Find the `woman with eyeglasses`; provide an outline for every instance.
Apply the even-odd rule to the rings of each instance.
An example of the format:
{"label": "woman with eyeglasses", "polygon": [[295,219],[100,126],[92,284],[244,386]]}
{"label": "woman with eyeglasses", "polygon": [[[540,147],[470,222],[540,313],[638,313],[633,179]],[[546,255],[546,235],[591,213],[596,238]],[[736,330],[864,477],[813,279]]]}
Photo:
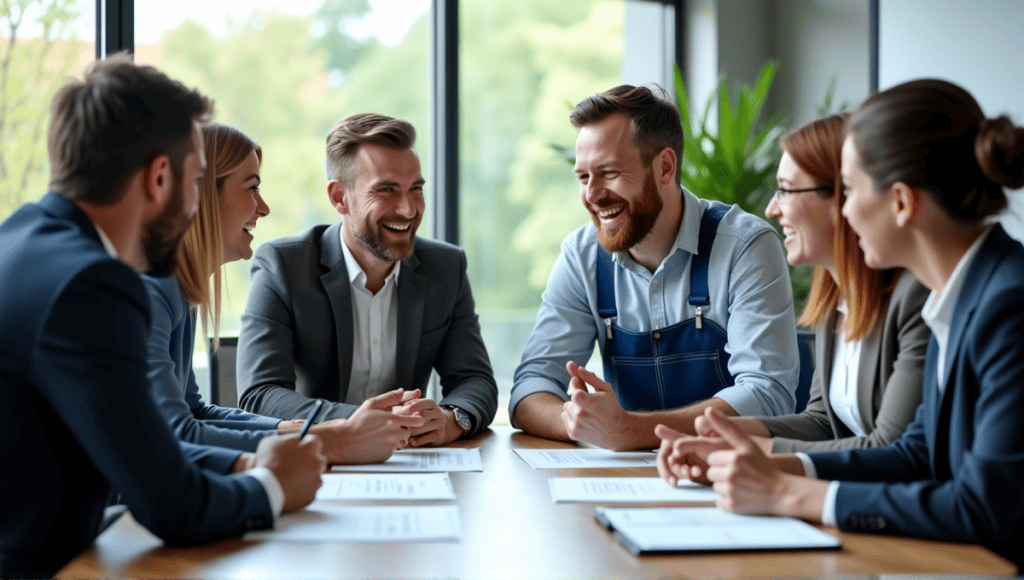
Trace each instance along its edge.
{"label": "woman with eyeglasses", "polygon": [[[911,274],[899,268],[872,271],[866,264],[855,233],[839,213],[846,198],[839,171],[846,115],[830,115],[793,130],[779,140],[783,153],[777,172],[777,188],[765,211],[766,217],[777,220],[782,227],[788,262],[794,266],[814,266],[813,284],[800,323],[815,328],[815,368],[807,407],[801,413],[776,417],[731,417],[734,426],[754,436],[765,452],[823,451],[886,445],[898,438],[912,419],[921,399],[921,385],[924,359],[930,332],[920,314],[928,292]],[[665,448],[681,435],[669,429],[660,431]]]}
{"label": "woman with eyeglasses", "polygon": [[1024,187],[1024,130],[1004,116],[988,120],[973,97],[959,86],[941,80],[918,80],[899,85],[868,98],[850,121],[842,154],[842,176],[849,193],[842,212],[859,236],[866,263],[874,268],[907,267],[931,292],[922,313],[933,334],[925,363],[922,404],[904,434],[890,446],[825,453],[766,456],[748,436],[713,412],[703,417],[717,438],[691,438],[673,445],[672,474],[705,475],[723,495],[718,505],[737,512],[788,515],[849,529],[983,544],[1019,566],[1024,565],[1024,336],[1024,248],[991,219],[1007,208],[1006,188]]}

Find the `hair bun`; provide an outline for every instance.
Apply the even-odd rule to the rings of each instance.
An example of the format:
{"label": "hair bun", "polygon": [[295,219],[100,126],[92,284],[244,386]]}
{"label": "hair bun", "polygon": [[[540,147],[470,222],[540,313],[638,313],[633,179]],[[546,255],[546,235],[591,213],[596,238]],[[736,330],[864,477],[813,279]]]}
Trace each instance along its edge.
{"label": "hair bun", "polygon": [[1024,128],[1016,127],[1006,114],[992,119],[984,119],[980,121],[977,135],[975,139],[975,154],[980,167],[986,178],[999,185],[1014,189],[1024,187]]}

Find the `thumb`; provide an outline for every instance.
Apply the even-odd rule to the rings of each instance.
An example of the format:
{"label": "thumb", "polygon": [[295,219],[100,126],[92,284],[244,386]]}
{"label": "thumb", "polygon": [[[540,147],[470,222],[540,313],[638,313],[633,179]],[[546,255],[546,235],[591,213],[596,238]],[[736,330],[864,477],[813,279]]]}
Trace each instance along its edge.
{"label": "thumb", "polygon": [[683,434],[663,424],[658,424],[654,431],[655,435],[661,439],[666,440],[673,441],[683,436]]}
{"label": "thumb", "polygon": [[364,404],[368,404],[369,407],[375,409],[386,410],[393,406],[400,405],[406,392],[400,388],[395,390],[381,394],[366,400]]}
{"label": "thumb", "polygon": [[611,393],[613,390],[610,384],[598,378],[596,374],[582,367],[578,367],[577,374],[580,380],[594,388],[596,392],[606,392]]}
{"label": "thumb", "polygon": [[712,427],[719,435],[733,446],[737,451],[750,451],[759,448],[747,434],[739,429],[720,411],[712,407],[708,407],[705,411],[704,415]]}

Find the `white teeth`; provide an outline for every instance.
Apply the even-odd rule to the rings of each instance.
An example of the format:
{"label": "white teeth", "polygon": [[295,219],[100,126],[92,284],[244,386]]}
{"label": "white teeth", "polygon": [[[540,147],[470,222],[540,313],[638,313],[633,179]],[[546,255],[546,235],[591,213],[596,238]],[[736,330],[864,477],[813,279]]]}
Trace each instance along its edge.
{"label": "white teeth", "polygon": [[783,228],[783,234],[787,237],[794,235],[796,231],[790,228]]}
{"label": "white teeth", "polygon": [[597,211],[599,218],[604,219],[609,219],[616,216],[624,210],[626,206],[620,206],[620,207]]}
{"label": "white teeth", "polygon": [[255,225],[246,225],[242,227],[246,232],[250,232],[250,234],[255,227]]}
{"label": "white teeth", "polygon": [[402,232],[406,231],[410,228],[410,224],[399,225],[385,224],[383,226],[391,230]]}

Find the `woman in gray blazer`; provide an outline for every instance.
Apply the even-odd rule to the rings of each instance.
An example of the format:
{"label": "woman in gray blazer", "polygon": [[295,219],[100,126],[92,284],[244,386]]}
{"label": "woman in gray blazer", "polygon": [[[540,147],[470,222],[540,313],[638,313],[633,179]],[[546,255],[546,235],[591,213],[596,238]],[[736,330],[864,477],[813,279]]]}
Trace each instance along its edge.
{"label": "woman in gray blazer", "polygon": [[819,451],[888,445],[904,432],[920,404],[923,366],[930,333],[920,314],[929,291],[908,272],[901,269],[871,270],[866,266],[858,237],[839,213],[846,198],[839,170],[846,115],[833,115],[812,122],[785,135],[779,142],[784,152],[777,174],[778,187],[764,214],[779,221],[785,235],[784,244],[790,265],[814,265],[814,281],[800,323],[815,328],[815,368],[808,405],[802,413],[778,417],[740,418],[732,420],[746,432],[760,437],[761,448],[775,452]]}

